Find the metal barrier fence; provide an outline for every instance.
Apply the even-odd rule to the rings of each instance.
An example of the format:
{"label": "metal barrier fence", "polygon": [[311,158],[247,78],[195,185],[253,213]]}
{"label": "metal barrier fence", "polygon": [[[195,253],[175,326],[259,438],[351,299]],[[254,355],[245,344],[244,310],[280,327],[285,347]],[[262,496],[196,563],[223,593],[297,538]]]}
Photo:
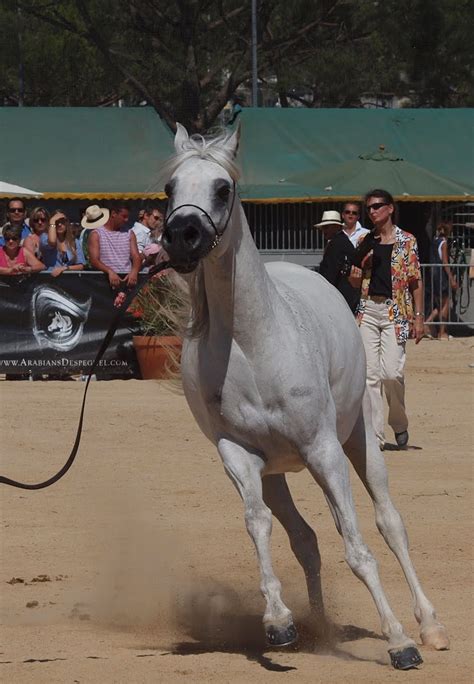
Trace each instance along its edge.
{"label": "metal barrier fence", "polygon": [[[322,231],[313,228],[314,224],[320,221],[324,211],[331,210],[342,211],[343,203],[335,201],[327,202],[304,202],[292,203],[282,202],[271,204],[243,202],[243,205],[252,234],[259,250],[267,252],[295,251],[308,252],[325,248]],[[449,202],[432,202],[431,207],[431,232],[442,221],[449,221],[453,223],[453,232],[451,241],[452,249],[463,251],[470,247],[474,248],[474,202],[455,203]],[[363,225],[369,223],[363,213],[361,220]]]}
{"label": "metal barrier fence", "polygon": [[445,269],[445,264],[421,264],[424,289],[424,306],[425,320],[429,325],[438,326],[445,324],[449,326],[474,326],[474,300],[471,301],[471,286],[474,281],[469,276],[470,265],[466,263],[450,263],[449,268],[457,283],[457,289],[453,288]]}
{"label": "metal barrier fence", "polygon": [[305,252],[323,249],[324,243],[322,231],[314,229],[314,224],[320,221],[324,211],[331,209],[341,211],[341,206],[339,202],[321,203],[304,202],[300,203],[287,203],[283,202],[272,204],[244,203],[244,209],[255,242],[259,250],[279,252],[288,250]]}

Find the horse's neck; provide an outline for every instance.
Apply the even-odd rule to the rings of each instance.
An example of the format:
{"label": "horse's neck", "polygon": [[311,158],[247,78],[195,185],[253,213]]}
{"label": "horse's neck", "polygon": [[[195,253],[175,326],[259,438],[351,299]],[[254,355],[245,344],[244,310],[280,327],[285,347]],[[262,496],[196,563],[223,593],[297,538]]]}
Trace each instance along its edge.
{"label": "horse's neck", "polygon": [[214,260],[208,260],[204,268],[204,279],[209,312],[209,328],[211,336],[229,334],[244,348],[248,340],[255,340],[257,330],[268,329],[272,324],[275,301],[278,297],[276,290],[267,273],[249,230],[243,209],[239,206],[239,213],[235,212],[235,218],[228,228],[231,232],[231,243],[225,254]]}

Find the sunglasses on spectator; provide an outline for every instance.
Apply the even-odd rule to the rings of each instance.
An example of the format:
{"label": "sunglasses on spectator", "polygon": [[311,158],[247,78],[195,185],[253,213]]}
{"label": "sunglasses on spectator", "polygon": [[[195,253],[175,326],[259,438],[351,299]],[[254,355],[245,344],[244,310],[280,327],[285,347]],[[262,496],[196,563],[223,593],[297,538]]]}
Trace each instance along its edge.
{"label": "sunglasses on spectator", "polygon": [[44,223],[48,220],[46,218],[42,217],[39,217],[32,219],[32,222],[35,223]]}
{"label": "sunglasses on spectator", "polygon": [[377,202],[370,205],[367,205],[366,210],[369,212],[377,210],[385,206],[388,206],[388,203],[382,202]]}
{"label": "sunglasses on spectator", "polygon": [[158,220],[162,218],[161,215],[153,215],[155,214],[152,215],[155,220]]}
{"label": "sunglasses on spectator", "polygon": [[18,242],[20,241],[20,238],[15,236],[5,236],[4,241],[5,239],[5,242],[13,241]]}
{"label": "sunglasses on spectator", "polygon": [[56,226],[65,225],[66,225],[66,219],[58,219],[56,222]]}
{"label": "sunglasses on spectator", "polygon": [[9,208],[8,211],[10,213],[24,213],[25,209],[23,208],[18,208],[14,207],[16,208]]}
{"label": "sunglasses on spectator", "polygon": [[343,214],[354,215],[358,216],[359,214],[359,212],[358,211],[350,210],[345,210],[344,209]]}

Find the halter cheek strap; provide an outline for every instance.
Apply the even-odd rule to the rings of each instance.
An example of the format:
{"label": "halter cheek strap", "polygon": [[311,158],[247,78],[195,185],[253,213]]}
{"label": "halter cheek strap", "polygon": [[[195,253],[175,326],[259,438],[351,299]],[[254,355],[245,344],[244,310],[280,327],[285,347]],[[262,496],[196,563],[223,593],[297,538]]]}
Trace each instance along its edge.
{"label": "halter cheek strap", "polygon": [[218,245],[226,229],[231,218],[235,201],[236,191],[236,184],[233,180],[232,195],[232,200],[226,221],[221,231],[219,231],[217,226],[208,212],[198,205],[189,203],[180,205],[171,211],[164,219],[164,230],[166,230],[169,220],[176,212],[185,207],[190,207],[198,209],[207,218],[215,233],[215,237],[209,248],[208,253]]}

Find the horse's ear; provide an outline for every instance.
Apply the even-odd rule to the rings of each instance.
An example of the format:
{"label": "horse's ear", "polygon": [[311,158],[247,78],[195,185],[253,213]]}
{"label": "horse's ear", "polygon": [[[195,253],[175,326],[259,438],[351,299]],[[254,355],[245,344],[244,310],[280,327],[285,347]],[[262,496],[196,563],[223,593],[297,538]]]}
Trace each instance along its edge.
{"label": "horse's ear", "polygon": [[176,132],[174,141],[175,149],[178,154],[184,151],[184,144],[188,141],[189,137],[188,133],[185,127],[176,121]]}
{"label": "horse's ear", "polygon": [[238,151],[240,142],[241,128],[240,121],[235,130],[226,142],[225,146],[234,159],[237,155]]}

